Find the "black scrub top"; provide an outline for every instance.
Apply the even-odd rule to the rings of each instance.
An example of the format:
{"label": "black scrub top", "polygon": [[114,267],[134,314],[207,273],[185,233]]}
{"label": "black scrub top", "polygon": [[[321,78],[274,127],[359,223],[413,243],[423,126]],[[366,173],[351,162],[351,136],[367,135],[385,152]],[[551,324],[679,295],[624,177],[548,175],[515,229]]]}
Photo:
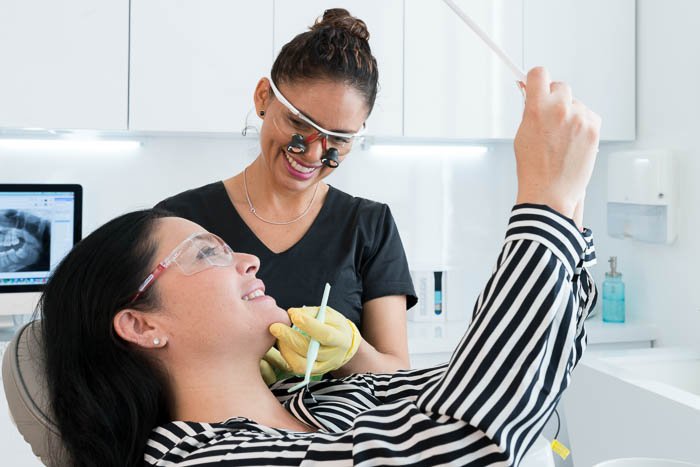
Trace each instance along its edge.
{"label": "black scrub top", "polygon": [[265,283],[267,295],[274,297],[281,308],[320,305],[326,281],[332,286],[328,304],[351,320],[361,329],[362,305],[367,301],[384,296],[407,295],[407,309],[415,305],[417,301],[405,254],[395,222],[387,205],[349,195],[330,186],[326,199],[317,217],[300,241],[282,253],[273,253],[256,237],[235,209],[221,181],[175,195],[160,202],[155,206],[197,223],[207,230],[220,236],[235,251],[252,254],[260,259],[261,267],[257,275]]}

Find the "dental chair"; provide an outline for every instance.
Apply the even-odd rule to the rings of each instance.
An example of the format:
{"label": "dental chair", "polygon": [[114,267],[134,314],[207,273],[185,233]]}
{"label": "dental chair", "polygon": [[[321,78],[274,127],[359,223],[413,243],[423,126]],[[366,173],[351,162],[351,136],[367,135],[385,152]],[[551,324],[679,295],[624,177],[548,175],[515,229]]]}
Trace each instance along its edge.
{"label": "dental chair", "polygon": [[42,339],[39,321],[33,321],[20,328],[9,344],[4,354],[2,364],[2,376],[5,393],[12,420],[25,440],[31,447],[32,451],[45,465],[49,465],[49,451],[53,454],[57,465],[69,465],[62,461],[66,456],[61,444],[60,436],[50,410],[45,386],[43,357],[41,353]]}

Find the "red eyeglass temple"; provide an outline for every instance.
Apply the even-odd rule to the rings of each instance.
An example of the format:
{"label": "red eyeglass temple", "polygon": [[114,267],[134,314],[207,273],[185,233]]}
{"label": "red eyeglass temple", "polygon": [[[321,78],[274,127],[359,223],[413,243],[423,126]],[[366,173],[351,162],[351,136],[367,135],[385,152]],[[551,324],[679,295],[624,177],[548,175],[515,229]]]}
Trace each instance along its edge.
{"label": "red eyeglass temple", "polygon": [[[309,143],[314,141],[320,137],[321,133],[320,132],[316,132],[304,139],[304,143]],[[325,137],[321,137],[321,141],[322,147],[325,151],[327,148],[327,138]]]}
{"label": "red eyeglass temple", "polygon": [[152,271],[142,284],[129,302],[130,304],[136,301],[153,283],[167,268],[163,263],[159,263],[157,267]]}

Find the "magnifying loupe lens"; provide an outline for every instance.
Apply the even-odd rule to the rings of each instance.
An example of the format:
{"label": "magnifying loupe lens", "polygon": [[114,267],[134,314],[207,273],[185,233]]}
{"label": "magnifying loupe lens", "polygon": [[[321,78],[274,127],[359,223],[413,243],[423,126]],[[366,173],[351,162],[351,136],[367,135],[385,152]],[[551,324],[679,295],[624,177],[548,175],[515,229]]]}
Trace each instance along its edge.
{"label": "magnifying loupe lens", "polygon": [[288,143],[287,148],[288,151],[295,154],[304,154],[306,147],[303,136],[298,134],[294,134],[290,142]]}
{"label": "magnifying loupe lens", "polygon": [[338,150],[334,148],[329,148],[326,153],[322,160],[323,164],[329,167],[334,168],[338,167],[339,163],[338,158]]}

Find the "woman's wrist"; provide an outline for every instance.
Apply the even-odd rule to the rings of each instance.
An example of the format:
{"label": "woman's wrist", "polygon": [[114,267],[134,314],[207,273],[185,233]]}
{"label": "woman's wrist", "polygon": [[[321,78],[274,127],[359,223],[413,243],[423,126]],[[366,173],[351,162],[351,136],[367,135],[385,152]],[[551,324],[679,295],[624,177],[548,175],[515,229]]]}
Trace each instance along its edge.
{"label": "woman's wrist", "polygon": [[567,218],[574,219],[578,203],[577,201],[564,199],[562,197],[554,196],[545,193],[521,192],[519,190],[516,202],[517,205],[524,204],[532,204],[545,205],[558,212]]}
{"label": "woman's wrist", "polygon": [[584,195],[577,204],[575,208],[573,219],[579,231],[584,232],[583,221],[584,203],[585,195]]}
{"label": "woman's wrist", "polygon": [[354,356],[344,365],[333,372],[333,375],[337,377],[342,377],[357,373],[365,373],[370,365],[372,360],[371,356],[371,352],[378,353],[374,348],[363,339],[362,339]]}
{"label": "woman's wrist", "polygon": [[407,369],[411,366],[407,361],[395,355],[380,352],[369,343],[363,339],[359,346],[357,351],[353,358],[347,362],[344,366],[332,372],[333,377],[343,377],[359,373],[391,373],[403,369]]}

